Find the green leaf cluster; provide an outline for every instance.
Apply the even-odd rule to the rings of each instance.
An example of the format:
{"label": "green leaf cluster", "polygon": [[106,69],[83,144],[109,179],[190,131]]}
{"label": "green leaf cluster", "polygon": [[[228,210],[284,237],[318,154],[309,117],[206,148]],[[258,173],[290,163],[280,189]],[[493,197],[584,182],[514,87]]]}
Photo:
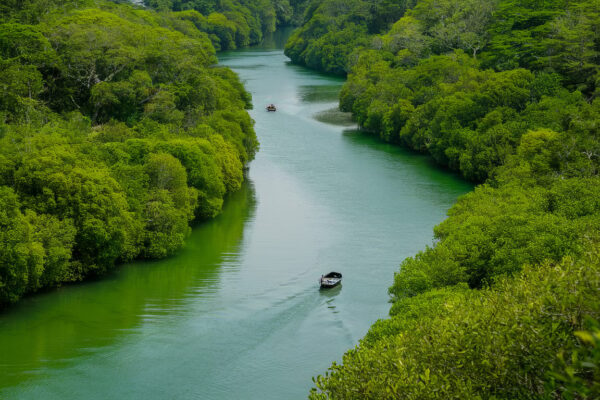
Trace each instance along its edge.
{"label": "green leaf cluster", "polygon": [[200,30],[209,34],[214,46],[218,50],[224,50],[233,49],[260,43],[265,36],[275,31],[278,26],[284,26],[297,23],[297,16],[301,14],[307,0],[219,0],[145,0],[144,5],[159,11],[175,11],[178,18],[191,22]]}
{"label": "green leaf cluster", "polygon": [[597,244],[589,243],[588,251],[577,261],[568,257],[557,263],[545,263],[525,268],[519,276],[499,279],[493,288],[475,291],[459,286],[438,289],[404,300],[394,305],[391,319],[378,321],[356,348],[345,353],[342,365],[334,364],[326,375],[317,377],[309,398],[314,399],[590,399],[598,397],[598,330],[596,322],[600,316],[600,301],[597,294],[600,289],[600,259]]}
{"label": "green leaf cluster", "polygon": [[390,292],[395,300],[434,289],[464,283],[475,289],[490,285],[498,276],[511,275],[520,271],[523,265],[539,264],[546,260],[559,260],[566,256],[578,257],[585,253],[590,234],[600,232],[600,180],[596,178],[555,180],[548,187],[523,185],[512,183],[495,188],[489,185],[482,185],[458,201],[449,212],[449,217],[435,228],[436,245],[403,261]]}
{"label": "green leaf cluster", "polygon": [[156,13],[131,6],[99,1],[89,4],[85,2],[64,3],[39,14],[41,2],[31,1],[21,3],[4,15],[0,27],[0,150],[0,201],[2,205],[0,249],[0,305],[14,302],[27,293],[106,273],[119,263],[140,257],[151,258],[169,256],[183,245],[193,220],[211,218],[219,213],[226,195],[239,189],[244,179],[244,169],[259,148],[252,121],[245,109],[252,107],[250,97],[233,71],[215,65],[216,59],[209,32],[201,30],[177,13]]}
{"label": "green leaf cluster", "polygon": [[344,75],[348,72],[351,61],[359,49],[370,47],[373,35],[381,32],[387,29],[413,4],[412,0],[393,1],[389,0],[328,0],[320,2],[314,1],[309,4],[304,14],[304,24],[294,32],[286,44],[285,53],[294,62],[327,72]]}
{"label": "green leaf cluster", "polygon": [[[554,142],[554,158],[534,161],[534,175],[540,177],[546,173],[563,176],[594,176],[598,168],[597,145],[595,126],[600,118],[600,102],[596,99],[590,100],[579,91],[571,92],[561,86],[561,75],[540,72],[536,74],[522,68],[505,71],[482,70],[474,59],[459,50],[454,54],[428,57],[409,68],[396,68],[392,57],[370,51],[362,54],[341,93],[340,106],[343,110],[352,112],[357,122],[365,131],[374,133],[384,140],[430,154],[439,164],[461,172],[467,179],[482,183],[498,168],[513,163],[525,153],[516,154],[535,142],[528,143],[533,136],[545,135],[544,143]],[[543,142],[537,141],[537,150]]]}
{"label": "green leaf cluster", "polygon": [[361,130],[387,141],[430,155],[438,164],[482,185],[453,205],[446,220],[436,227],[434,245],[403,261],[389,290],[392,300],[391,319],[376,323],[359,347],[346,353],[343,365],[334,364],[329,373],[316,379],[311,398],[504,399],[589,399],[598,397],[597,326],[598,241],[600,232],[600,136],[600,102],[598,92],[600,7],[598,1],[420,0],[410,4],[402,1],[395,21],[389,21],[373,31],[367,21],[376,14],[363,2],[344,3],[328,0],[310,5],[304,24],[290,40],[285,51],[293,61],[328,72],[349,73],[340,95],[340,109],[352,113]]}

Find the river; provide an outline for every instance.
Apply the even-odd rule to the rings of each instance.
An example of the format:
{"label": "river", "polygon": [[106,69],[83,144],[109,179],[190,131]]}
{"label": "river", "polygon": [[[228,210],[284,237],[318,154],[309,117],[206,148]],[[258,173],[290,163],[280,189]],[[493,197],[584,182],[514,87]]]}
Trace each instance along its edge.
{"label": "river", "polygon": [[[389,307],[387,292],[400,261],[432,243],[432,227],[444,219],[447,209],[473,186],[439,169],[425,156],[415,155],[356,132],[346,116],[333,111],[343,80],[289,64],[281,49],[281,40],[274,40],[261,47],[219,54],[221,63],[236,70],[252,94],[255,108],[252,112],[261,146],[243,189],[229,198],[220,217],[195,227],[184,249],[172,258],[153,262],[138,262],[125,265],[101,280],[69,286],[30,297],[0,315],[0,399],[301,399],[307,397],[313,375],[321,374],[348,349],[354,347],[375,320],[386,317]],[[327,291],[318,291],[318,278],[329,271],[343,272],[343,286]],[[278,112],[265,112],[265,104],[276,103]]]}

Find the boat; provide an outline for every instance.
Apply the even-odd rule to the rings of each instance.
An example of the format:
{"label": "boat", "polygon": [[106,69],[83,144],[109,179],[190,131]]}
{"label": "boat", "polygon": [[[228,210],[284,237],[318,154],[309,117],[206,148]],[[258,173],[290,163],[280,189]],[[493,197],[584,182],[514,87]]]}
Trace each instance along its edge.
{"label": "boat", "polygon": [[270,104],[266,106],[266,110],[269,111],[274,111],[272,112],[276,111],[276,106],[274,104]]}
{"label": "boat", "polygon": [[320,281],[320,287],[323,288],[331,288],[336,286],[341,283],[342,275],[341,273],[335,272],[331,272],[329,273],[321,276]]}

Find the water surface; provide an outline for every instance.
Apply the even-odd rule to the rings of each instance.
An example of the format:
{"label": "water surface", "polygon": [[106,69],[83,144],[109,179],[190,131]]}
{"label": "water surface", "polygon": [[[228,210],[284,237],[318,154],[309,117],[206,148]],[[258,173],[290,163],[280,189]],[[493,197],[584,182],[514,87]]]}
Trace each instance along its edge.
{"label": "water surface", "polygon": [[[458,196],[472,188],[455,176],[439,170],[427,159],[352,131],[346,116],[335,112],[336,98],[343,81],[290,64],[278,45],[220,54],[221,63],[237,71],[253,96],[255,109],[251,112],[262,148],[250,167],[249,179],[241,191],[228,199],[222,216],[196,227],[182,252],[167,260],[128,264],[103,280],[67,287],[32,297],[0,315],[0,399],[303,399],[311,386],[311,377],[324,372],[363,336],[374,321],[386,316],[389,308],[387,290],[400,261],[432,243],[432,227],[441,221]],[[344,273],[343,286],[326,292],[318,291],[319,275],[335,270]],[[266,113],[265,104],[276,103],[278,112]]]}

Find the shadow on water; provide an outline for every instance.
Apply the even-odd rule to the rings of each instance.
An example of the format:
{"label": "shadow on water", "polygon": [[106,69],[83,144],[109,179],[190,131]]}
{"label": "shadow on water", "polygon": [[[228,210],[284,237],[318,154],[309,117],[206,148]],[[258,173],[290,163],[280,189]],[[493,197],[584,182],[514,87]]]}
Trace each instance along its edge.
{"label": "shadow on water", "polygon": [[127,336],[138,331],[141,325],[187,312],[185,305],[192,298],[200,297],[218,289],[220,284],[221,266],[225,257],[231,257],[242,244],[245,224],[253,218],[256,206],[255,192],[252,183],[245,183],[242,188],[227,199],[223,213],[215,219],[195,227],[184,248],[175,257],[153,262],[137,262],[121,266],[115,273],[103,280],[70,286],[29,298],[0,315],[0,390],[20,384],[47,371],[71,365],[80,357],[101,351],[103,347],[112,345]]}
{"label": "shadow on water", "polygon": [[[375,320],[388,314],[387,289],[402,257],[413,255],[431,241],[431,228],[444,218],[445,211],[471,185],[433,166],[430,159],[334,124],[331,117],[327,124],[317,121],[314,115],[337,106],[333,88],[344,80],[288,64],[281,50],[270,51],[263,46],[280,48],[283,34],[269,39],[261,47],[218,54],[222,64],[237,71],[251,93],[256,109],[251,112],[262,147],[250,170],[257,191],[249,184],[229,200],[221,217],[195,228],[186,248],[176,256],[162,261],[133,263],[117,270],[113,276],[97,282],[73,286],[27,300],[7,314],[0,314],[0,398],[15,399],[117,398],[286,399],[305,398],[311,384],[310,378],[323,371],[361,338]],[[345,275],[344,286],[320,292],[317,279],[326,270],[338,270]],[[277,113],[268,113],[260,106],[273,102],[279,106]]]}
{"label": "shadow on water", "polygon": [[403,164],[421,167],[414,169],[414,173],[422,175],[423,179],[432,180],[436,182],[447,182],[452,181],[463,190],[470,191],[475,186],[471,182],[467,181],[458,173],[443,167],[436,163],[430,155],[417,152],[398,145],[385,142],[381,139],[375,136],[356,129],[345,129],[342,134],[346,143],[362,148],[367,148],[377,152],[387,154],[389,159]]}
{"label": "shadow on water", "polygon": [[339,295],[342,290],[342,285],[341,283],[336,286],[332,288],[320,288],[319,291],[320,296],[326,298],[333,298],[338,295]]}
{"label": "shadow on water", "polygon": [[315,113],[312,117],[316,120],[327,124],[345,127],[356,126],[356,123],[353,119],[351,113],[343,112],[336,107],[329,109]]}
{"label": "shadow on water", "polygon": [[[248,47],[241,50],[247,53],[258,52],[263,53],[267,51],[278,50],[283,49],[288,39],[296,28],[289,26],[287,27],[280,28],[274,32],[265,34],[261,43],[259,44]],[[228,55],[233,55],[238,54],[240,50],[228,50],[224,51],[221,51],[217,54],[220,60]]]}
{"label": "shadow on water", "polygon": [[288,39],[296,28],[290,26],[288,27],[284,27],[279,29],[274,32],[265,35],[261,44],[254,47],[267,50],[283,49]]}
{"label": "shadow on water", "polygon": [[302,85],[298,87],[298,91],[300,99],[304,102],[314,103],[329,102],[337,102],[338,100],[341,87],[338,83],[334,85]]}

